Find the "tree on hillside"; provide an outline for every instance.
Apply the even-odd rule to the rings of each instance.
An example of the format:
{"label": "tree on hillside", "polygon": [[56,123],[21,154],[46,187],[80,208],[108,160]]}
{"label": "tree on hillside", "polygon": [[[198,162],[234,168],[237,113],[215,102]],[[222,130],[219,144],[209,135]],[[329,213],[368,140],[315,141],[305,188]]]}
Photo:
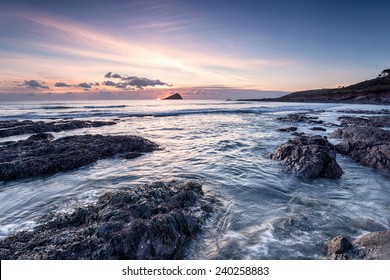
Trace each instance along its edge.
{"label": "tree on hillside", "polygon": [[390,68],[388,69],[384,69],[378,76],[378,78],[387,77],[389,74],[390,76]]}

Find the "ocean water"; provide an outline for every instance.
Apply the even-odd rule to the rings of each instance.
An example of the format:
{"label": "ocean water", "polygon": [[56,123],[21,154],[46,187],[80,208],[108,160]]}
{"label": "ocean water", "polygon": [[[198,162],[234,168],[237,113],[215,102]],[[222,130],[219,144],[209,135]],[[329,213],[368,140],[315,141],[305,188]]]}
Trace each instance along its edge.
{"label": "ocean water", "polygon": [[[338,155],[337,160],[344,172],[342,178],[337,180],[323,179],[302,180],[293,176],[282,163],[267,158],[279,145],[292,137],[290,133],[276,132],[280,127],[298,126],[298,131],[313,134],[326,135],[331,142],[338,143],[330,136],[335,127],[326,126],[327,131],[310,131],[311,127],[319,125],[283,123],[275,118],[290,113],[309,111],[326,122],[338,124],[337,117],[343,115],[339,110],[358,109],[370,110],[389,109],[389,106],[326,104],[262,103],[203,100],[190,101],[184,100],[158,101],[145,101],[47,102],[9,102],[0,104],[0,120],[37,120],[50,121],[54,119],[113,120],[118,123],[114,126],[82,129],[53,133],[56,138],[75,134],[138,135],[153,141],[160,145],[162,149],[131,160],[116,158],[102,160],[76,170],[38,177],[6,182],[0,180],[0,238],[4,238],[13,231],[32,228],[39,217],[49,212],[64,212],[94,202],[100,194],[110,190],[130,188],[159,180],[198,180],[203,184],[206,194],[220,199],[216,211],[206,225],[204,233],[195,240],[186,254],[187,259],[318,259],[325,253],[325,244],[332,237],[341,234],[355,238],[372,231],[390,229],[390,178],[372,169],[359,166],[348,158]],[[0,142],[25,139],[31,135],[0,138]]]}

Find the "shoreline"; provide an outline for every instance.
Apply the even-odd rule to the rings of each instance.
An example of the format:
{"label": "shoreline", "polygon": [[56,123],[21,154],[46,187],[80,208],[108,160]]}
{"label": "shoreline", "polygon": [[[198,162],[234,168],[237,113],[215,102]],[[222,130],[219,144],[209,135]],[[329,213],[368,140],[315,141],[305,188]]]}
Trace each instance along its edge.
{"label": "shoreline", "polygon": [[[372,129],[368,132],[372,131],[376,133],[369,133],[375,135],[382,130],[379,127],[389,126],[390,112],[386,109],[382,110],[373,110],[369,113],[376,114],[380,114],[380,117],[376,116],[362,118],[358,117],[354,118],[353,117],[343,118],[343,116],[338,118],[339,124],[325,122],[320,118],[321,111],[309,111],[300,113],[279,115],[274,117],[274,121],[280,124],[286,124],[286,128],[282,128],[281,130],[273,129],[276,131],[287,133],[291,133],[292,136],[297,136],[292,139],[297,139],[300,141],[294,141],[286,143],[293,149],[287,148],[293,151],[296,158],[286,160],[286,164],[291,163],[292,172],[287,173],[289,177],[293,177],[296,175],[304,179],[309,179],[318,175],[329,178],[329,180],[337,179],[344,174],[342,174],[334,161],[328,161],[327,158],[334,160],[336,159],[334,152],[337,149],[338,154],[343,153],[352,155],[356,152],[364,151],[365,149],[359,141],[361,130],[356,130],[356,136],[346,129],[348,128],[353,129],[354,127],[361,126],[364,128],[362,131],[368,130],[365,127],[375,124],[378,128]],[[300,227],[304,230],[306,222],[305,217],[300,220],[300,216],[292,216],[280,217],[276,228],[282,232],[284,231],[288,232],[289,228]],[[25,147],[32,147],[33,142],[55,145],[56,143],[51,134],[38,134],[40,135],[35,135],[25,140],[21,140],[17,146],[16,143],[6,143],[10,148],[23,145]],[[339,144],[333,146],[328,143],[326,137],[319,138],[315,136],[320,131],[326,131],[333,129],[344,129],[348,133],[343,133],[340,131],[339,135],[332,140],[338,139]],[[80,229],[72,228],[72,223],[79,223],[79,222],[87,224],[88,222],[84,215],[86,212],[83,210],[77,210],[74,217],[69,220],[70,222],[65,225],[65,231],[68,230],[66,226],[70,226],[69,230],[73,230],[75,233],[79,233]],[[139,196],[141,203],[136,202],[134,206],[123,204],[123,207],[133,207],[132,214],[138,216],[143,215],[145,208],[144,202],[148,202],[147,194]],[[180,196],[178,202],[174,202],[173,208],[178,210],[182,206],[186,207],[187,203],[191,201],[194,196],[191,189],[189,192],[185,192],[182,194],[176,193]],[[127,149],[124,153],[116,148],[111,151],[116,151],[120,153],[117,155],[112,154],[113,156],[120,157],[124,156],[125,159],[131,159],[140,155],[139,150],[137,154],[132,153],[137,151],[130,151],[131,153],[127,157]],[[94,211],[92,212],[87,212],[94,218],[93,223],[98,224],[105,221],[95,217]],[[316,167],[318,167],[320,163],[326,167],[319,169],[313,173],[312,162],[314,162]],[[102,231],[93,225],[94,231],[96,228],[96,234],[102,234],[106,237],[107,231]],[[103,255],[99,255],[105,260],[110,252],[105,251]],[[299,154],[300,149],[304,149],[309,153]],[[316,149],[324,152],[321,154],[317,155],[313,151],[317,150]],[[109,208],[105,209],[99,207],[97,209],[96,213],[99,213],[100,209],[111,211]],[[93,244],[95,236],[91,236],[89,240]],[[13,238],[17,238],[16,235],[21,234],[21,232],[12,234]],[[346,235],[347,237],[352,239],[357,237],[353,235]],[[322,240],[321,242],[325,247],[327,240]],[[301,162],[301,158],[306,158],[307,162]],[[375,228],[369,228],[370,231],[377,232]],[[94,205],[90,205],[85,208],[80,209],[89,209]],[[58,257],[66,256],[62,253],[59,255],[54,255]],[[354,139],[349,139],[348,135],[353,135]],[[281,148],[279,155],[285,154]],[[211,210],[207,205],[203,210]],[[345,258],[337,253],[338,254],[336,258]],[[195,191],[201,194],[197,187],[195,187]],[[376,146],[377,139],[373,139],[373,142]],[[39,233],[35,233],[32,236],[38,237]],[[280,164],[280,170],[283,169],[283,164]],[[341,113],[347,114],[350,112],[346,111]],[[0,245],[0,254],[3,247]],[[131,184],[132,180],[125,182]],[[157,207],[158,214],[161,209]],[[73,140],[68,136],[67,140]],[[114,138],[114,142],[120,138]],[[340,233],[336,231],[334,236]],[[46,238],[45,236],[41,236],[38,238]],[[187,241],[183,241],[183,245],[187,243]],[[166,258],[174,258],[172,254],[171,256]],[[93,256],[88,253],[86,256]],[[312,158],[312,154],[316,155],[316,156]],[[203,182],[207,185],[207,180]],[[48,234],[53,229],[49,229]],[[126,247],[121,247],[126,251]],[[150,253],[148,257],[153,257]],[[87,143],[91,142],[90,138]],[[95,158],[99,159],[100,155]],[[306,126],[306,130],[302,129]],[[275,159],[279,159],[275,155]],[[116,203],[112,206],[116,207]],[[178,209],[177,205],[181,205]],[[87,227],[91,227],[89,223]],[[311,233],[310,229],[307,233]],[[147,256],[142,254],[139,256]],[[73,255],[76,260],[78,258]],[[360,258],[359,254],[356,258]],[[143,152],[150,152],[148,150]],[[355,111],[350,111],[351,113]],[[373,155],[375,158],[375,153]],[[200,201],[202,201],[200,196]],[[178,258],[180,258],[179,253]]]}

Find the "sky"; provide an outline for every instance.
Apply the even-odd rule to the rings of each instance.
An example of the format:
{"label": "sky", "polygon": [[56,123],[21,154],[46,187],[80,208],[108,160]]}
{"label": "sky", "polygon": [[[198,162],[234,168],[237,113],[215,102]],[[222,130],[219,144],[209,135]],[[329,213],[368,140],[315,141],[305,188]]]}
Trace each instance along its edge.
{"label": "sky", "polygon": [[120,0],[68,1],[0,0],[0,100],[11,99],[17,100],[51,98],[77,99],[88,98],[105,99],[158,98],[178,91],[188,98],[240,98],[271,97],[299,90],[344,86],[375,77],[384,69],[390,67],[390,41],[388,17],[390,1],[321,1],[298,1],[260,0],[254,1],[188,0]]}

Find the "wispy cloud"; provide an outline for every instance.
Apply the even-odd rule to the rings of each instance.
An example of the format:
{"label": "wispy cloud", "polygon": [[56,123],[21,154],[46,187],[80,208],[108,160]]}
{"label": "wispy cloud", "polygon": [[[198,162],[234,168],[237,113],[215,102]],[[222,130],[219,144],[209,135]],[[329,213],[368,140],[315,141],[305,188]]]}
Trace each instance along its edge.
{"label": "wispy cloud", "polygon": [[[130,36],[120,36],[107,33],[100,30],[63,17],[31,9],[16,10],[8,8],[8,12],[18,21],[19,27],[24,32],[32,32],[35,36],[4,38],[4,42],[15,45],[28,46],[27,52],[34,52],[44,60],[49,56],[53,56],[76,68],[88,70],[89,78],[97,77],[98,70],[108,66],[120,70],[128,69],[146,76],[154,73],[164,80],[169,80],[178,85],[202,84],[206,85],[217,82],[221,84],[233,85],[254,84],[253,78],[259,70],[265,67],[278,67],[294,62],[277,59],[264,59],[260,58],[252,59],[236,57],[229,55],[224,55],[222,50],[196,51],[200,49],[201,42],[189,42],[193,48],[187,49],[169,40],[164,43],[155,44],[147,41],[135,43]],[[159,30],[164,31],[168,28],[181,28],[186,25],[180,21],[170,21],[165,19],[148,24],[141,24],[134,27],[131,32],[138,32],[142,29]],[[148,81],[143,78],[136,78],[128,82],[128,86],[141,87],[151,85],[167,85],[157,80]],[[113,74],[111,78],[120,78],[120,74]],[[25,62],[26,66],[28,70],[29,63]],[[47,67],[44,62],[41,67]],[[71,79],[70,74],[66,78]]]}

